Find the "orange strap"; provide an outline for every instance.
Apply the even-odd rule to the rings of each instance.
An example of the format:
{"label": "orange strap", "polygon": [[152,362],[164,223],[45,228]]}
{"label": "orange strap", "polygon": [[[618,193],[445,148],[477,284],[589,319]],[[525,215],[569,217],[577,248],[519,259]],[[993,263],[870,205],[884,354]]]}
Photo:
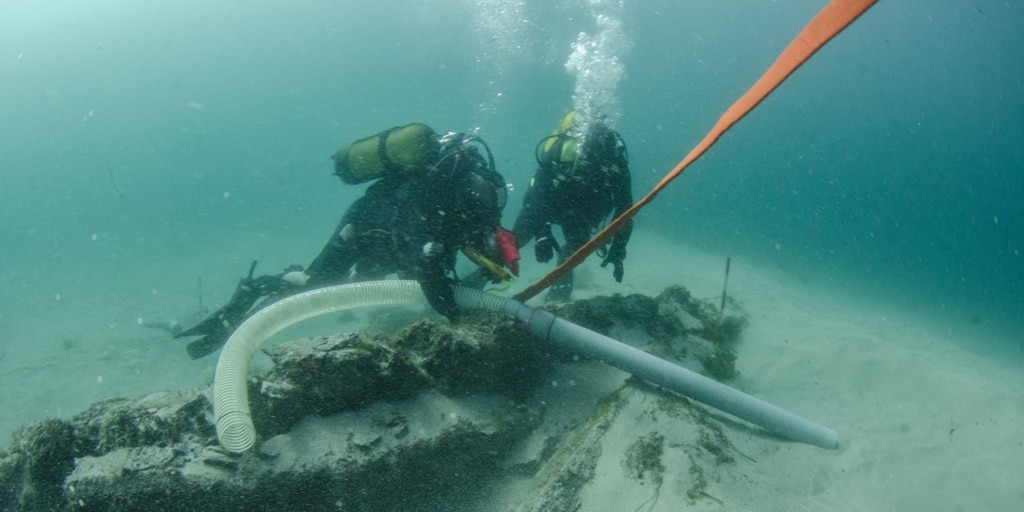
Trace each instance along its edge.
{"label": "orange strap", "polygon": [[826,43],[844,29],[878,0],[832,0],[811,21],[789,45],[756,83],[727,110],[704,138],[647,194],[558,266],[538,281],[514,296],[515,300],[526,301],[557,281],[579,264],[596,249],[604,244],[638,212],[687,167],[704,153],[729,129],[753,109],[801,65]]}

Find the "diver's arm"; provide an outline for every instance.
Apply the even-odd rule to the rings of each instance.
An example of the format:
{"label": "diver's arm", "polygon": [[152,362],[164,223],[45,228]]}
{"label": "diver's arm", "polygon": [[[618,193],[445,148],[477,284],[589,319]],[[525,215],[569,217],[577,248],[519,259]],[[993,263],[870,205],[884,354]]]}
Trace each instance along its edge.
{"label": "diver's arm", "polygon": [[523,248],[531,239],[535,239],[535,255],[538,262],[545,263],[551,259],[555,251],[560,251],[560,247],[552,234],[551,226],[554,219],[552,214],[553,192],[552,188],[553,172],[549,166],[541,166],[533,178],[524,198],[523,206],[516,220],[513,230],[517,240],[517,248]]}
{"label": "diver's arm", "polygon": [[539,227],[543,220],[541,215],[540,204],[538,199],[539,191],[536,185],[536,178],[534,178],[525,193],[523,203],[520,211],[516,219],[512,230],[516,237],[517,244],[517,248],[521,248],[531,241],[537,234]]}
{"label": "diver's arm", "polygon": [[352,230],[351,225],[343,220],[316,258],[310,264],[306,270],[310,286],[325,286],[339,281],[346,276],[354,263],[354,252],[351,246],[345,239],[345,229]]}
{"label": "diver's arm", "polygon": [[[632,205],[631,178],[627,161],[623,153],[618,153],[616,157],[618,170],[614,175],[613,191],[614,215],[617,218],[627,211]],[[603,267],[609,264],[613,264],[613,276],[617,282],[621,282],[624,274],[624,260],[626,256],[626,249],[632,233],[633,225],[633,220],[629,219],[621,229],[615,233],[607,254],[601,265]]]}
{"label": "diver's arm", "polygon": [[318,287],[336,284],[344,279],[355,264],[357,256],[355,248],[356,229],[367,206],[374,196],[370,194],[371,190],[368,190],[368,194],[355,201],[346,212],[319,254],[307,268],[306,273],[309,277],[308,287]]}
{"label": "diver's arm", "polygon": [[446,277],[440,278],[421,278],[419,281],[424,294],[432,307],[439,313],[447,318],[451,321],[455,321],[459,311],[459,309],[454,297],[454,292],[453,285],[450,279]]}
{"label": "diver's arm", "polygon": [[[454,249],[450,248],[439,242],[429,241],[423,247],[422,253],[418,258],[415,275],[425,296],[430,304],[437,312],[453,321],[459,312],[454,295],[454,282],[447,274],[447,268],[454,265]],[[450,260],[453,265],[446,265]]]}
{"label": "diver's arm", "polygon": [[[623,166],[617,174],[617,178],[615,183],[614,198],[615,206],[614,210],[616,218],[620,216],[633,207],[633,197],[632,180],[630,177],[630,165],[623,162]],[[623,258],[626,258],[626,245],[629,243],[633,233],[633,219],[630,219],[623,228],[617,231],[612,242],[612,246],[618,245],[622,246]]]}
{"label": "diver's arm", "polygon": [[[623,152],[619,152],[616,156],[616,164],[620,171],[615,174],[615,179],[613,192],[614,210],[614,214],[616,218],[620,216],[633,206],[633,200],[631,186],[631,175],[628,163]],[[631,218],[616,234],[613,239],[612,248],[621,251],[621,259],[625,259],[625,249],[631,236],[633,225],[633,221]]]}

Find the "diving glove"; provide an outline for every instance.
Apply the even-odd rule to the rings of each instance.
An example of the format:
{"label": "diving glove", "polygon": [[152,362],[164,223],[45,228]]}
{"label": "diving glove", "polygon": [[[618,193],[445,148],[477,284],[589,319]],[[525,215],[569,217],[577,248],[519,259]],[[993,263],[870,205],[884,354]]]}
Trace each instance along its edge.
{"label": "diving glove", "polygon": [[547,263],[553,256],[554,252],[561,252],[561,249],[552,234],[549,223],[537,233],[535,244],[535,252],[536,258],[539,263]]}
{"label": "diving glove", "polygon": [[609,264],[609,263],[613,265],[613,278],[621,284],[624,273],[624,268],[623,261],[625,257],[625,250],[617,248],[614,245],[608,252],[607,256],[602,260],[601,267],[603,268]]}

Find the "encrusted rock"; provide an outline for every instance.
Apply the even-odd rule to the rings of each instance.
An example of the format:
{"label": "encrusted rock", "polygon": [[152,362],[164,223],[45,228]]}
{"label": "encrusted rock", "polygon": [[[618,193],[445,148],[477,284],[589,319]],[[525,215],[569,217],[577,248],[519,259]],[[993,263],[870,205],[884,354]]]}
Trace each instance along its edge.
{"label": "encrusted rock", "polygon": [[551,308],[552,312],[572,322],[600,333],[622,339],[627,334],[623,331],[635,326],[642,327],[644,337],[655,343],[644,348],[658,355],[675,359],[684,366],[719,380],[728,380],[735,375],[735,352],[732,345],[749,321],[736,301],[730,301],[730,312],[720,318],[720,311],[711,303],[694,298],[687,289],[681,286],[670,286],[654,299],[640,294],[603,296],[582,300]]}
{"label": "encrusted rock", "polygon": [[[685,496],[698,500],[719,466],[732,463],[729,441],[717,424],[682,398],[626,377],[621,372],[576,356],[532,338],[509,319],[493,313],[467,311],[456,325],[418,319],[395,335],[351,334],[302,339],[265,348],[276,365],[268,374],[249,379],[249,399],[259,439],[255,448],[241,455],[225,452],[216,442],[210,404],[202,390],[166,391],[135,399],[118,398],[99,402],[69,420],[46,420],[22,427],[9,451],[0,453],[0,511],[112,511],[135,510],[197,511],[262,510],[430,511],[435,510],[578,510],[603,499],[586,483],[609,466],[655,491],[667,482],[686,482]],[[735,354],[729,346],[747,319],[731,315],[719,322],[717,309],[674,286],[655,298],[639,295],[600,297],[553,308],[557,314],[719,378],[731,376]],[[622,452],[608,449],[604,440],[608,434],[627,441]],[[658,430],[662,417],[674,426],[670,434]],[[645,430],[632,426],[637,417],[645,420]],[[510,481],[517,481],[513,494],[504,491]]]}

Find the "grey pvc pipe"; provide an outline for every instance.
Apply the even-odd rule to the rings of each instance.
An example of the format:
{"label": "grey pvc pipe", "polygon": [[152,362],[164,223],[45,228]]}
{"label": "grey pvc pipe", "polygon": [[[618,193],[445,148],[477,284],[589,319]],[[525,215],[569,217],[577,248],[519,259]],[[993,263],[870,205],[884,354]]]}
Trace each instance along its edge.
{"label": "grey pvc pipe", "polygon": [[[558,318],[548,312],[529,307],[515,300],[461,287],[456,289],[456,299],[460,306],[502,312],[524,323],[531,333],[574,351],[589,355],[650,382],[690,397],[788,438],[830,449],[838,448],[838,434],[834,431],[708,378],[630,346]],[[231,452],[240,453],[252,448],[256,438],[247,396],[248,365],[255,352],[264,341],[281,330],[308,318],[356,307],[390,304],[426,303],[425,299],[416,281],[389,280],[350,284],[314,290],[283,299],[249,317],[229,338],[219,358],[214,381],[214,411],[218,438],[222,446]]]}
{"label": "grey pvc pipe", "polygon": [[752,423],[786,438],[828,449],[838,449],[839,440],[837,432],[728,386],[643,351],[559,318],[546,311],[533,308],[508,298],[501,311],[523,322],[531,333],[578,353],[589,355],[647,381],[684,395],[710,406]]}

